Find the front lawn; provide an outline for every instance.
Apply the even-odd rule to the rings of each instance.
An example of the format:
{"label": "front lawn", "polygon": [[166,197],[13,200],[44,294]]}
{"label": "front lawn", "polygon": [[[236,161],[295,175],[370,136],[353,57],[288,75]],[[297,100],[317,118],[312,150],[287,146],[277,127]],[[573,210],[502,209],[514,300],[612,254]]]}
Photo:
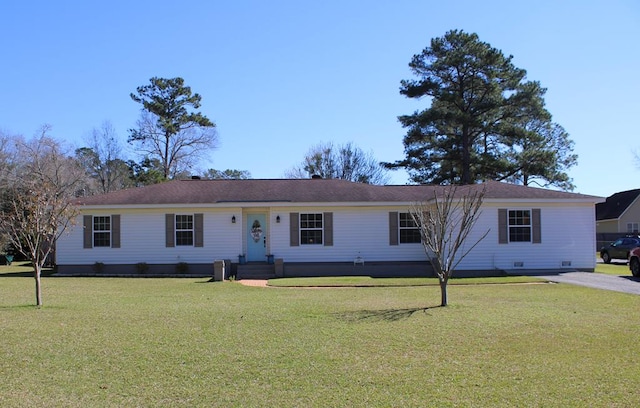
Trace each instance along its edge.
{"label": "front lawn", "polygon": [[234,282],[208,283],[203,279],[43,278],[44,308],[34,308],[34,279],[3,274],[0,266],[0,330],[3,342],[0,352],[0,407],[50,406],[81,407],[165,406],[200,407],[326,407],[330,406],[475,407],[551,406],[562,407],[628,407],[640,405],[640,353],[636,350],[640,333],[640,296],[559,284],[515,285],[450,285],[450,307],[439,308],[439,286],[299,289],[246,287]]}
{"label": "front lawn", "polygon": [[614,261],[610,264],[598,263],[596,265],[595,272],[600,273],[619,276],[632,276],[631,272],[627,263],[625,262],[618,262]]}
{"label": "front lawn", "polygon": [[[34,270],[31,262],[25,261],[17,261],[9,265],[0,265],[0,277],[5,276],[20,276],[33,277]],[[42,276],[47,276],[53,274],[53,269],[45,267],[42,271]]]}
{"label": "front lawn", "polygon": [[[348,276],[344,277],[317,277],[295,278],[281,278],[269,280],[269,286],[288,287],[382,287],[407,286],[438,286],[439,282],[437,278],[374,278],[367,276]],[[540,283],[540,279],[534,277],[520,276],[507,276],[503,277],[469,278],[451,278],[448,285],[498,284],[531,283]]]}

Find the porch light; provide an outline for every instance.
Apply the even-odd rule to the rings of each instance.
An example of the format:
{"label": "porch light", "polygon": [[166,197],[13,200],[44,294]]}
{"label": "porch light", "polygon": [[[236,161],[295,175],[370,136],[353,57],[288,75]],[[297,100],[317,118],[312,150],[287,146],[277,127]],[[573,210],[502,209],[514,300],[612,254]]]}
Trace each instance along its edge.
{"label": "porch light", "polygon": [[279,215],[277,215],[276,219],[276,223],[280,223],[280,219],[281,220]]}
{"label": "porch light", "polygon": [[236,218],[234,214],[231,219],[232,224],[233,223],[236,223]]}

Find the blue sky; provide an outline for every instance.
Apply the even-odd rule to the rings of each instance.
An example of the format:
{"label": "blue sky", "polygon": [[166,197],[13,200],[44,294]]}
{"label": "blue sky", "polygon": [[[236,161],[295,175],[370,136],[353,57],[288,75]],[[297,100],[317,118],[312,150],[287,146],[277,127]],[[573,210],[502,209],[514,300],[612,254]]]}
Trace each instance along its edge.
{"label": "blue sky", "polygon": [[[403,130],[396,117],[426,107],[427,101],[408,100],[398,93],[400,80],[412,78],[407,66],[412,56],[428,46],[430,40],[454,28],[477,33],[480,39],[514,57],[513,64],[528,71],[527,79],[539,81],[547,88],[546,107],[574,139],[579,164],[570,171],[578,192],[602,196],[640,187],[640,167],[634,160],[633,150],[640,150],[640,132],[636,121],[640,118],[640,4],[637,0],[459,1],[400,0],[394,1],[161,1],[65,1],[1,0],[0,5],[0,129],[6,133],[32,136],[43,123],[52,125],[52,135],[80,147],[91,130],[110,120],[123,142],[139,116],[139,105],[128,96],[152,77],[183,77],[188,85],[202,96],[201,112],[217,123],[220,143],[201,167],[205,168],[248,170],[254,178],[280,178],[286,170],[299,163],[310,147],[321,142],[351,142],[385,162],[403,158]],[[406,172],[393,172],[392,183],[406,184]]]}

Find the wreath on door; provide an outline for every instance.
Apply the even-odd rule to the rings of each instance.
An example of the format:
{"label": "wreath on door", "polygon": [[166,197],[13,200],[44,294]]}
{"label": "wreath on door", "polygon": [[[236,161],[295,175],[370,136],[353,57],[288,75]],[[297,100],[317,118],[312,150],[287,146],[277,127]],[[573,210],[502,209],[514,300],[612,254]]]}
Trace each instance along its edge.
{"label": "wreath on door", "polygon": [[260,238],[262,237],[263,231],[260,223],[258,220],[254,220],[251,230],[251,235],[255,243],[259,242]]}

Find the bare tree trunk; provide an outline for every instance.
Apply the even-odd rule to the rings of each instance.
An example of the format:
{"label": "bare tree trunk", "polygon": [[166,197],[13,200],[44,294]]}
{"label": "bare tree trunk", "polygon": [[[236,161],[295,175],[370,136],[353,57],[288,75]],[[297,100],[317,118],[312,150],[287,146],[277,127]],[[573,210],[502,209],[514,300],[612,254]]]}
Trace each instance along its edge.
{"label": "bare tree trunk", "polygon": [[36,305],[39,307],[43,306],[42,305],[42,300],[41,279],[41,267],[36,264],[38,263],[34,263],[34,274],[36,286]]}
{"label": "bare tree trunk", "polygon": [[164,157],[162,161],[163,163],[164,169],[164,180],[168,180],[170,172],[169,167],[169,146],[171,135],[167,130],[165,133],[165,146]]}
{"label": "bare tree trunk", "polygon": [[448,282],[445,280],[440,279],[441,299],[441,306],[446,306],[448,305],[448,301],[447,286]]}
{"label": "bare tree trunk", "polygon": [[471,147],[469,132],[467,125],[463,125],[462,138],[462,149],[461,178],[459,183],[464,185],[471,184]]}

